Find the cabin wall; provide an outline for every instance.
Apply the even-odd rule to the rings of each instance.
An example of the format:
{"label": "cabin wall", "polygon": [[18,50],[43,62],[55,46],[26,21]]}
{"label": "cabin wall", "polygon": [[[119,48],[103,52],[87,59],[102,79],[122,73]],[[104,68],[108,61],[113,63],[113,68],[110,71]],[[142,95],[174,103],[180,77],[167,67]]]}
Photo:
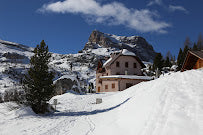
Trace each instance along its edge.
{"label": "cabin wall", "polygon": [[100,76],[106,75],[106,73],[98,73],[97,71],[96,76],[96,92],[101,92],[102,86],[102,79],[100,79]]}
{"label": "cabin wall", "polygon": [[203,66],[203,60],[199,59],[198,59],[193,68],[194,69],[202,68]]}
{"label": "cabin wall", "polygon": [[[102,84],[98,84],[97,89],[97,92],[111,92],[121,91],[126,89],[141,82],[147,81],[148,80],[132,79],[123,79],[119,78],[121,79],[102,79]],[[113,83],[115,87],[112,87],[112,85]],[[100,91],[98,91],[98,89],[100,89]],[[99,86],[100,88],[98,88]]]}
{"label": "cabin wall", "polygon": [[[119,80],[114,80],[106,79],[102,79],[102,83],[101,92],[114,92],[119,91]],[[112,86],[113,84],[114,86],[115,87]]]}

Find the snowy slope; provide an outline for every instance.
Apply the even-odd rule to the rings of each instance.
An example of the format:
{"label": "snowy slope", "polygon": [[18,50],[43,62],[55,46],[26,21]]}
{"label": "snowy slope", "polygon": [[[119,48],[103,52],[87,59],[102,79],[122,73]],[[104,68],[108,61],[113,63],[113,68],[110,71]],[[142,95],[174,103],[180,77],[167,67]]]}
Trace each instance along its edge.
{"label": "snowy slope", "polygon": [[33,54],[32,52],[33,48],[19,44],[7,41],[0,40],[0,80],[0,95],[2,92],[3,94],[5,90],[10,90],[18,85],[19,85],[20,78],[23,76],[20,76],[24,73],[25,69],[29,67],[28,63],[30,58]]}
{"label": "snowy slope", "polygon": [[[18,135],[26,134],[31,135],[33,134],[38,135],[42,134],[45,135],[57,135],[55,134],[64,135],[64,134],[71,135],[124,135],[122,134],[131,135],[202,135],[203,131],[203,105],[202,107],[203,99],[203,70],[193,70],[189,71],[176,73],[151,81],[141,83],[126,90],[121,92],[111,93],[92,94],[82,95],[77,95],[69,93],[54,97],[50,101],[51,104],[54,98],[58,98],[59,104],[57,108],[58,111],[54,114],[45,116],[35,116],[29,108],[14,109],[11,111],[8,109],[15,108],[15,104],[8,103],[0,104],[0,134],[7,135],[11,135],[14,133]],[[103,99],[103,103],[99,104],[95,104],[95,98],[99,97]]]}
{"label": "snowy slope", "polygon": [[[19,83],[25,73],[29,67],[29,61],[31,57],[35,53],[31,52],[35,49],[30,47],[16,43],[11,42],[2,40],[0,40],[0,90],[0,94],[14,89],[14,87],[21,85]],[[97,61],[97,57],[95,54],[89,53],[68,54],[62,55],[63,54],[52,53],[52,59],[51,57],[50,67],[56,74],[55,80],[63,76],[67,76],[68,75],[77,78],[78,76],[79,80],[80,86],[78,84],[78,87],[83,87],[90,82],[95,82],[95,66]],[[73,67],[71,71],[70,64],[71,62],[73,65]]]}

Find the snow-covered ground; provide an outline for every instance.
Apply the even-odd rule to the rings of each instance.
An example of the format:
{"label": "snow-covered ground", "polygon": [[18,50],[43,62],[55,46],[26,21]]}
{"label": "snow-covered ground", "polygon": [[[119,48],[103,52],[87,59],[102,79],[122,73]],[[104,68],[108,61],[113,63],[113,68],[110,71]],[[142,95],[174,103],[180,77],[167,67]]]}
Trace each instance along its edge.
{"label": "snow-covered ground", "polygon": [[[0,134],[3,135],[41,135],[39,134],[48,135],[96,135],[124,135],[122,134],[131,135],[202,135],[203,131],[203,70],[193,70],[189,71],[176,73],[151,81],[141,83],[126,90],[121,92],[79,95],[68,93],[54,97],[50,100],[51,104],[55,98],[60,102],[57,106],[57,111],[55,114],[43,116],[38,116],[33,113],[30,108],[23,108],[15,109],[16,105],[12,103],[0,103]],[[103,103],[99,104],[95,104],[95,98],[103,98]]]}

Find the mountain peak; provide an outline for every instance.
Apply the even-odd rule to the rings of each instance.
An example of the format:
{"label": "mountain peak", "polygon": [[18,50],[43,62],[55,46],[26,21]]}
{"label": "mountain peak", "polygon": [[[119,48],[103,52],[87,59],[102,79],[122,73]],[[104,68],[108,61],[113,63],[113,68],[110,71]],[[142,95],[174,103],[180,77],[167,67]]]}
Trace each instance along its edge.
{"label": "mountain peak", "polygon": [[153,61],[155,54],[155,52],[153,48],[143,37],[137,36],[119,36],[111,34],[101,32],[97,30],[93,30],[83,50],[93,49],[102,48],[113,48],[117,50],[126,49],[136,54],[144,61]]}

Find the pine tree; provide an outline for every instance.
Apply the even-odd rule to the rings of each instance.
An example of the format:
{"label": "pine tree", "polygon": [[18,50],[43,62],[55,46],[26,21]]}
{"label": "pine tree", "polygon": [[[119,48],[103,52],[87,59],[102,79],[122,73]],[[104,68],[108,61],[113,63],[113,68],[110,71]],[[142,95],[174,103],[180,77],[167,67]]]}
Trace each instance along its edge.
{"label": "pine tree", "polygon": [[182,53],[181,62],[181,68],[183,64],[186,57],[188,51],[191,50],[190,45],[191,47],[191,43],[189,37],[187,37],[184,43],[184,49]]}
{"label": "pine tree", "polygon": [[186,47],[184,48],[182,57],[184,60],[187,54],[188,50],[190,50],[188,46],[184,46]]}
{"label": "pine tree", "polygon": [[166,54],[166,59],[168,57],[170,59],[173,57],[170,51],[169,50]]}
{"label": "pine tree", "polygon": [[183,51],[182,58],[182,65],[184,61],[188,51],[192,49],[188,47],[190,46],[186,44]]}
{"label": "pine tree", "polygon": [[48,50],[48,46],[45,43],[43,39],[40,44],[34,49],[34,56],[31,57],[30,64],[30,68],[27,75],[25,75],[25,79],[23,81],[23,85],[25,90],[26,102],[27,105],[31,106],[31,107],[35,113],[42,113],[48,112],[48,108],[49,104],[47,103],[54,94],[54,90],[53,81],[54,76],[53,72],[50,72],[48,66],[49,60],[51,56],[51,55]]}
{"label": "pine tree", "polygon": [[184,43],[184,49],[187,45],[188,48],[190,48],[192,44],[189,37],[186,37],[186,39]]}
{"label": "pine tree", "polygon": [[164,62],[163,57],[161,53],[156,53],[156,55],[154,59],[153,65],[153,69],[154,71],[158,68],[160,71],[163,67]]}
{"label": "pine tree", "polygon": [[196,42],[195,44],[194,42],[193,49],[191,50],[195,51],[199,50],[198,49]]}
{"label": "pine tree", "polygon": [[182,58],[183,53],[181,48],[180,48],[177,60],[178,70],[180,70],[182,66],[183,61]]}
{"label": "pine tree", "polygon": [[203,48],[203,39],[201,33],[200,33],[198,38],[197,45],[198,50],[202,50]]}
{"label": "pine tree", "polygon": [[170,61],[172,65],[176,65],[176,60],[175,55],[171,57]]}
{"label": "pine tree", "polygon": [[168,56],[167,56],[165,61],[164,62],[164,66],[167,67],[171,67],[172,65]]}

